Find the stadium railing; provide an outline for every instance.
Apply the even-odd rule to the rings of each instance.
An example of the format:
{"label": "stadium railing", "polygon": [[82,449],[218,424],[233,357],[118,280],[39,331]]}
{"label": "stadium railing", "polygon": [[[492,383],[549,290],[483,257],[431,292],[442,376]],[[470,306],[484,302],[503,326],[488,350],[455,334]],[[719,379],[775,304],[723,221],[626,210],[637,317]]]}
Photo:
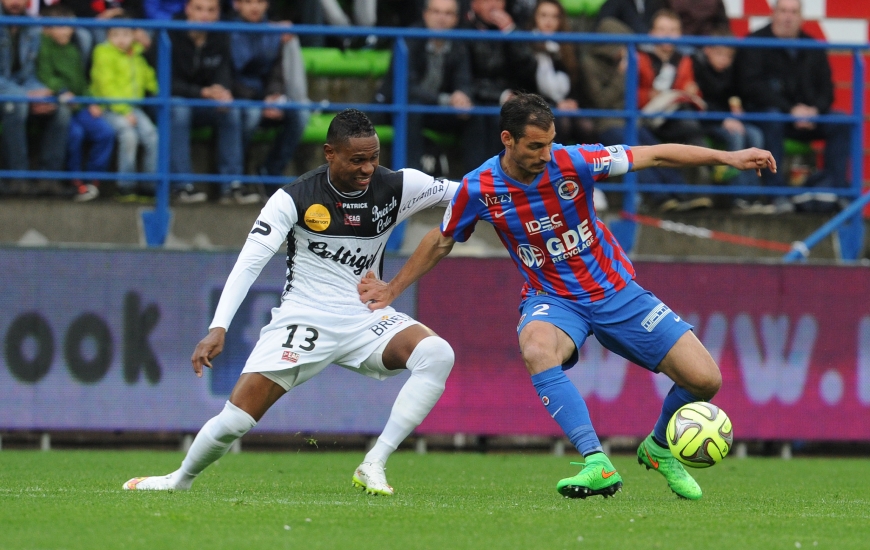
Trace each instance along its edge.
{"label": "stadium railing", "polygon": [[[176,21],[132,20],[123,21],[51,18],[29,18],[0,16],[0,25],[33,26],[57,25],[96,28],[126,26],[154,31],[157,51],[157,73],[160,91],[157,96],[138,101],[77,98],[75,103],[104,103],[120,102],[154,106],[158,112],[159,152],[158,169],[155,174],[112,174],[88,172],[0,171],[0,178],[97,179],[151,180],[157,182],[155,209],[142,214],[148,246],[161,246],[167,237],[170,219],[170,183],[177,181],[217,183],[232,181],[247,183],[284,184],[288,178],[235,175],[171,173],[169,167],[171,107],[177,105],[200,107],[228,106],[235,107],[263,106],[264,102],[240,100],[219,104],[211,100],[171,97],[171,44],[168,31],[198,30],[229,32],[287,33],[287,26],[225,22],[205,24]],[[783,260],[790,261],[806,258],[811,248],[834,230],[839,232],[842,260],[856,260],[863,249],[863,230],[862,210],[870,201],[870,193],[862,195],[864,98],[865,69],[862,54],[868,44],[845,44],[806,40],[689,37],[661,39],[643,35],[616,35],[581,33],[560,33],[547,38],[560,42],[580,43],[615,43],[632,45],[666,43],[694,46],[721,44],[737,47],[815,49],[848,51],[852,56],[852,112],[848,114],[830,114],[813,117],[812,122],[851,125],[850,167],[851,185],[845,188],[814,188],[818,192],[831,193],[851,202],[846,208],[803,241],[797,242]],[[292,33],[298,35],[330,35],[346,37],[376,36],[393,40],[394,100],[391,104],[357,103],[321,103],[313,107],[328,111],[338,111],[350,107],[393,115],[392,165],[397,169],[406,165],[407,116],[411,113],[498,115],[499,106],[476,107],[467,112],[446,107],[409,104],[407,83],[408,39],[433,38],[474,41],[541,41],[541,36],[530,32],[503,33],[460,30],[433,32],[421,29],[374,27],[336,27],[293,25]],[[623,209],[629,218],[610,222],[613,232],[628,251],[633,247],[636,225],[629,217],[637,211],[637,196],[642,192],[788,196],[806,192],[807,188],[746,186],[690,185],[664,183],[638,184],[634,173],[629,173],[621,184],[605,183],[598,185],[602,190],[624,194]],[[618,117],[626,119],[624,143],[636,143],[638,122],[643,118],[657,117],[720,120],[734,115],[722,112],[642,113],[637,106],[637,55],[634,48],[629,48],[624,110],[584,109],[580,112],[554,111],[557,116]],[[748,122],[797,120],[789,114],[747,113],[740,118]],[[53,99],[0,96],[0,102],[45,102]],[[289,102],[284,107],[292,109],[312,109],[312,104]],[[395,250],[402,235],[398,232],[390,247]]]}

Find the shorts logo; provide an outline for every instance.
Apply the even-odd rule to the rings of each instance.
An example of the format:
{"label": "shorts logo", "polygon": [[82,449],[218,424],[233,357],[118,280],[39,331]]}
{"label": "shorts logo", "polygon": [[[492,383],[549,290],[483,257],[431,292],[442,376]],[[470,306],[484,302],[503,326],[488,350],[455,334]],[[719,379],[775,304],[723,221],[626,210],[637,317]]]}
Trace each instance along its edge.
{"label": "shorts logo", "polygon": [[444,214],[443,221],[443,226],[446,228],[449,224],[451,219],[452,213],[452,203],[447,206],[447,207]]}
{"label": "shorts logo", "polygon": [[283,351],[281,361],[287,361],[293,363],[297,363],[299,359],[299,354],[295,352],[287,351]]}
{"label": "shorts logo", "polygon": [[546,406],[548,406],[550,402],[549,398],[547,396],[543,396],[542,399],[542,403]]}
{"label": "shorts logo", "polygon": [[569,200],[574,199],[578,195],[580,190],[580,186],[575,182],[571,180],[566,180],[559,185],[558,189],[558,193],[561,198],[565,200]]}
{"label": "shorts logo", "polygon": [[526,266],[532,268],[540,268],[545,264],[546,257],[542,249],[534,245],[528,244],[520,244],[517,249],[517,255]]}
{"label": "shorts logo", "polygon": [[382,335],[390,329],[396,326],[398,326],[412,320],[409,316],[401,313],[397,313],[390,315],[383,315],[377,323],[368,328],[378,336]]}
{"label": "shorts logo", "polygon": [[660,303],[648,313],[641,323],[642,327],[648,332],[652,332],[659,323],[664,319],[667,314],[672,313],[672,311],[669,307],[662,303]]}
{"label": "shorts logo", "polygon": [[320,204],[314,204],[307,209],[303,218],[306,225],[311,229],[320,233],[329,227],[331,220],[330,214],[326,207]]}
{"label": "shorts logo", "polygon": [[519,320],[517,327],[517,330],[520,330],[519,329],[526,317],[526,314],[524,313]]}

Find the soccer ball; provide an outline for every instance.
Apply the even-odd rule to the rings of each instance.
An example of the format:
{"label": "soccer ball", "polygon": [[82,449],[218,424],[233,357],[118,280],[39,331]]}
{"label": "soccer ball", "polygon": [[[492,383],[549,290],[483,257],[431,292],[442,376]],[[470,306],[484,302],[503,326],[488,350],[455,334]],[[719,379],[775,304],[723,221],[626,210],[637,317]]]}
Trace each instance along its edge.
{"label": "soccer ball", "polygon": [[726,413],[716,406],[706,402],[696,402],[685,405],[677,410],[670,420],[667,427],[667,441],[671,452],[679,461],[688,466],[696,468],[704,468],[712,466],[722,460],[728,453],[733,442],[732,424]]}

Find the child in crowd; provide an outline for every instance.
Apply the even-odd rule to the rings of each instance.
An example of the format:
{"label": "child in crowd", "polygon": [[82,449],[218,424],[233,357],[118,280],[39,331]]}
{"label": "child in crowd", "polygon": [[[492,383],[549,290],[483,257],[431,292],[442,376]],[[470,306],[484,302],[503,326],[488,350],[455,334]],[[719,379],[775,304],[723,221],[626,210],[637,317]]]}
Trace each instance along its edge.
{"label": "child in crowd", "polygon": [[[742,102],[738,94],[738,88],[733,63],[736,49],[722,44],[702,47],[693,57],[693,65],[695,80],[707,104],[709,112],[731,112],[736,118],[726,118],[721,121],[704,121],[702,127],[707,135],[724,145],[729,152],[751,147],[763,148],[763,132],[756,126],[741,122],[737,117],[743,113]],[[760,179],[754,171],[734,171],[730,183],[748,186],[761,184]],[[733,205],[739,210],[767,213],[761,203],[753,203],[742,197],[736,197]],[[711,35],[726,38],[732,37],[729,29],[718,29]],[[714,179],[721,180],[727,179],[727,173],[720,174],[714,170]]]}
{"label": "child in crowd", "polygon": [[[72,40],[74,29],[68,26],[44,27],[37,59],[37,78],[55,94],[60,102],[67,102],[76,97],[89,95],[87,78],[82,53],[79,48]],[[102,109],[96,105],[74,105],[69,130],[67,149],[67,168],[71,171],[82,171],[82,152],[85,142],[91,143],[85,170],[95,172],[107,171],[116,133],[102,115]],[[99,194],[97,180],[85,184],[79,179],[72,179],[75,190],[74,200],[82,202],[95,199]],[[47,17],[74,17],[73,11],[61,4],[45,7],[42,14]]]}
{"label": "child in crowd", "polygon": [[[94,49],[91,73],[93,97],[141,100],[147,93],[156,94],[158,89],[155,71],[147,62],[143,54],[144,48],[140,42],[134,40],[134,29],[127,27],[113,27],[108,30],[106,42],[100,44]],[[154,124],[142,109],[130,104],[114,103],[109,105],[105,117],[118,134],[118,172],[123,173],[132,173],[136,171],[138,145],[142,144],[144,151],[142,173],[152,173],[156,171],[158,145],[158,134]],[[118,180],[119,199],[126,202],[139,200],[135,180]],[[130,20],[126,15],[112,18],[116,20]],[[149,186],[149,193],[153,191],[153,184]]]}

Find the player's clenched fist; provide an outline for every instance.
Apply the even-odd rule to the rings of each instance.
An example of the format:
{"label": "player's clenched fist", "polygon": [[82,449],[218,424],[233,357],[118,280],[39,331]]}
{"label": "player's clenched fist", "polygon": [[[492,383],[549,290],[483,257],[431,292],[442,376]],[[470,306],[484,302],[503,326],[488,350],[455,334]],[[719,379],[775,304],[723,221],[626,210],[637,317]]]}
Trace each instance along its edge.
{"label": "player's clenched fist", "polygon": [[191,358],[193,369],[198,377],[202,377],[203,366],[212,367],[211,360],[222,352],[225,340],[226,329],[219,327],[214,327],[209,332],[197,345]]}

